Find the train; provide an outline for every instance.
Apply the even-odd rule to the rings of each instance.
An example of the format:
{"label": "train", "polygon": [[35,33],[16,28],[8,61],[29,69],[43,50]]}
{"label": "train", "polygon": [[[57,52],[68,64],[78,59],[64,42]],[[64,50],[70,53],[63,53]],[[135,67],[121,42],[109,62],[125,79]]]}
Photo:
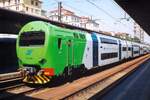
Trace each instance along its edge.
{"label": "train", "polygon": [[[1,68],[0,73],[1,74],[12,72],[13,72],[17,71],[18,67],[18,64],[16,52],[16,43],[17,35],[12,34],[0,33],[0,52],[1,50],[0,55],[0,64]],[[7,60],[10,59],[12,60]]]}
{"label": "train", "polygon": [[39,21],[32,21],[23,26],[19,33],[17,40],[16,47],[16,51],[18,59],[19,66],[19,70],[23,73],[24,77],[23,81],[27,83],[40,84],[45,84],[49,82],[50,82],[51,78],[61,76],[68,77],[72,75],[80,74],[88,70],[90,70],[98,67],[102,67],[109,64],[115,63],[121,61],[125,59],[132,58],[149,53],[150,51],[150,46],[145,44],[133,42],[102,34],[95,32],[88,32],[75,29],[69,29],[53,25],[47,22]]}

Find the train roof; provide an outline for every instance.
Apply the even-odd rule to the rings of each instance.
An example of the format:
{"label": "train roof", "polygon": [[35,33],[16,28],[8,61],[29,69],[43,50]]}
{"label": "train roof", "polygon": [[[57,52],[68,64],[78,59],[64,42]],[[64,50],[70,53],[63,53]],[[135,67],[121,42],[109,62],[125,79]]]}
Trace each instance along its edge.
{"label": "train roof", "polygon": [[10,38],[15,39],[19,36],[18,35],[12,34],[8,34],[0,33],[0,39],[6,38]]}

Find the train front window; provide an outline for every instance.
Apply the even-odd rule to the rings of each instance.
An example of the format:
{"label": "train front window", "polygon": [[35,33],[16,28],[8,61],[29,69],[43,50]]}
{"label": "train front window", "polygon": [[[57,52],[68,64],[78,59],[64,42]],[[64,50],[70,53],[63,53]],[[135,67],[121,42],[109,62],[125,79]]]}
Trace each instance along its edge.
{"label": "train front window", "polygon": [[21,33],[19,43],[20,46],[31,46],[40,45],[44,45],[45,35],[46,34],[42,31],[31,31],[29,32],[25,32]]}

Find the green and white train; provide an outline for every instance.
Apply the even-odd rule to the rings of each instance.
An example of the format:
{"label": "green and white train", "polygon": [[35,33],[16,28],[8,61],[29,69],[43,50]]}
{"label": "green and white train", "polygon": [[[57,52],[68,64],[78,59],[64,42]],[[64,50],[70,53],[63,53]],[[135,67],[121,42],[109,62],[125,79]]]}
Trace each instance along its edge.
{"label": "green and white train", "polygon": [[31,83],[37,83],[42,84],[46,83],[50,81],[50,77],[61,76],[68,76],[74,73],[79,74],[78,72],[83,72],[90,69],[103,66],[109,64],[117,62],[121,60],[138,56],[149,52],[149,46],[142,44],[134,43],[130,41],[123,40],[113,37],[100,34],[96,33],[92,32],[94,33],[83,32],[79,30],[74,30],[58,27],[46,22],[38,21],[34,21],[27,24],[23,27],[19,33],[19,35],[17,41],[17,57],[18,55],[20,69],[25,73],[25,77],[24,82]]}

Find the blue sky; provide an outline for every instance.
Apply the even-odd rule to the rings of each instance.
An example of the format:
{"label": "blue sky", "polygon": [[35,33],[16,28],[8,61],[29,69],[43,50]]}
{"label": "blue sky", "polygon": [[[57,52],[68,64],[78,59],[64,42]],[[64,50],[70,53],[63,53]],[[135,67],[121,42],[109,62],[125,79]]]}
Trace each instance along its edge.
{"label": "blue sky", "polygon": [[[125,20],[119,20],[119,18],[123,18],[125,13],[114,1],[115,0],[43,0],[43,8],[46,10],[50,11],[56,9],[57,9],[57,3],[58,1],[62,1],[62,5],[63,7],[72,11],[76,13],[77,15],[82,16],[92,16],[93,19],[97,19],[97,21],[100,25],[101,30],[104,31],[124,32],[131,34],[133,37],[133,21],[131,17],[129,21]],[[150,43],[150,37],[147,35],[145,35],[145,41]],[[87,1],[90,1],[94,3],[98,6],[98,8],[90,3]],[[127,17],[128,18],[129,18],[128,14]]]}

